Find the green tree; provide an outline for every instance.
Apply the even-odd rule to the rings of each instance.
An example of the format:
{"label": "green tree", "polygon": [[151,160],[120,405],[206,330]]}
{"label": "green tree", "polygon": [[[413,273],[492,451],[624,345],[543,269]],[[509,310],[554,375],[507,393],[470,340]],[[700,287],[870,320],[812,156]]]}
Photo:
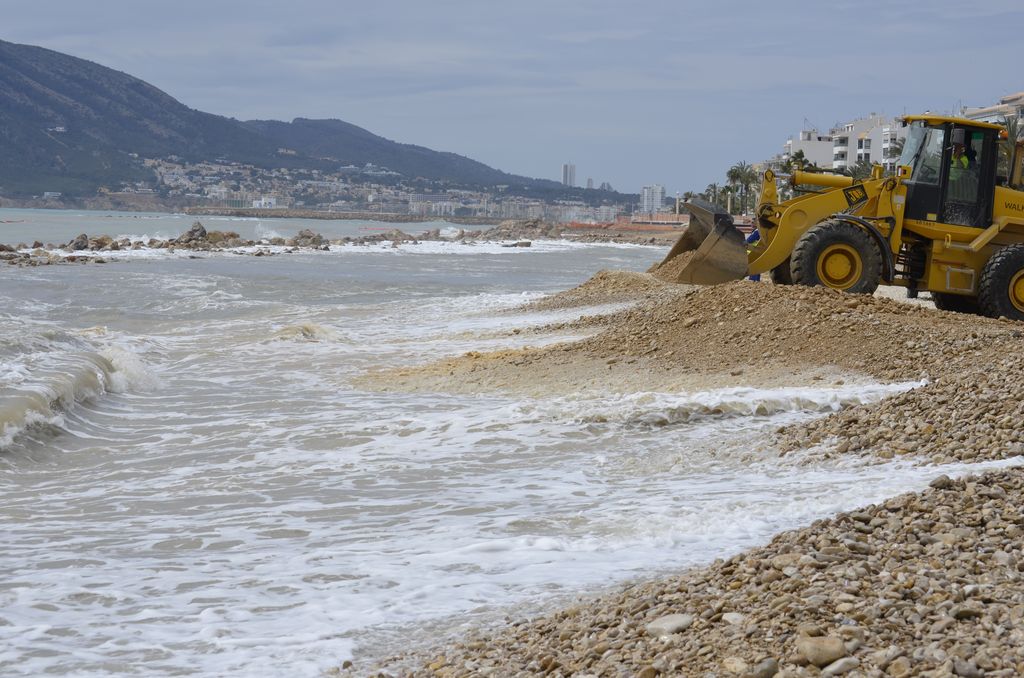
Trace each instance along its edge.
{"label": "green tree", "polygon": [[727,185],[720,188],[718,204],[722,207],[731,212],[730,208],[736,203],[735,197],[737,193],[735,186]]}
{"label": "green tree", "polygon": [[718,204],[720,189],[719,185],[716,182],[708,185],[702,195],[705,200],[713,204]]}
{"label": "green tree", "polygon": [[734,165],[727,170],[726,177],[731,194],[738,194],[738,186],[740,186],[743,168],[746,164],[745,161]]}
{"label": "green tree", "polygon": [[1024,140],[1024,128],[1019,123],[1019,118],[1015,117],[1004,116],[999,122],[1007,131],[1007,138],[1000,142],[997,174],[1005,177],[1012,178],[1012,164],[1015,150],[1018,142]]}
{"label": "green tree", "polygon": [[744,162],[739,165],[741,165],[740,185],[742,189],[742,202],[743,212],[746,213],[751,209],[750,201],[751,193],[751,187],[757,183],[760,177],[758,173],[752,166]]}
{"label": "green tree", "polygon": [[906,139],[904,138],[897,138],[891,142],[886,158],[892,160],[898,159],[902,154]]}
{"label": "green tree", "polygon": [[807,159],[803,149],[799,149],[793,153],[790,159],[793,170],[802,170],[807,168],[810,163]]}
{"label": "green tree", "polygon": [[869,178],[871,175],[873,166],[871,162],[863,159],[856,161],[856,164],[848,169],[848,175],[858,180],[863,180]]}

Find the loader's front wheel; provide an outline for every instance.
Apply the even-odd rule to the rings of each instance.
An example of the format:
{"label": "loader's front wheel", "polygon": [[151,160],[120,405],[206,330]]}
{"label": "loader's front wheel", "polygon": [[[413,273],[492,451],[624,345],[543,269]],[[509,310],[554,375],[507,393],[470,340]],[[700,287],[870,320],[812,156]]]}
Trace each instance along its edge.
{"label": "loader's front wheel", "polygon": [[771,279],[774,284],[779,285],[790,285],[794,284],[790,266],[792,261],[788,258],[778,266],[771,270]]}
{"label": "loader's front wheel", "polygon": [[825,286],[851,293],[872,294],[877,289],[881,276],[882,261],[880,252],[870,236],[863,230],[849,223],[836,221],[825,221],[811,228],[801,237],[794,248],[791,258],[791,270],[793,283],[810,286]]}
{"label": "loader's front wheel", "polygon": [[935,307],[940,310],[961,313],[978,315],[982,313],[977,298],[967,296],[948,293],[932,292],[931,294]]}
{"label": "loader's front wheel", "polygon": [[985,314],[994,317],[1004,316],[1016,320],[1024,320],[1024,244],[1003,247],[997,251],[984,266],[980,280],[978,297],[981,307]]}

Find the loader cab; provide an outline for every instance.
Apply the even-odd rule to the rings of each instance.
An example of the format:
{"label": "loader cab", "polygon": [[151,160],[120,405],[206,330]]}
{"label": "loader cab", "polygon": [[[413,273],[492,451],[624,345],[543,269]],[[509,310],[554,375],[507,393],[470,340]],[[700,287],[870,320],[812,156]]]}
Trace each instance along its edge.
{"label": "loader cab", "polygon": [[981,228],[987,227],[991,222],[999,128],[993,125],[957,119],[923,117],[910,120],[908,132],[899,164],[910,169],[909,175],[902,178],[907,190],[904,216],[909,219]]}

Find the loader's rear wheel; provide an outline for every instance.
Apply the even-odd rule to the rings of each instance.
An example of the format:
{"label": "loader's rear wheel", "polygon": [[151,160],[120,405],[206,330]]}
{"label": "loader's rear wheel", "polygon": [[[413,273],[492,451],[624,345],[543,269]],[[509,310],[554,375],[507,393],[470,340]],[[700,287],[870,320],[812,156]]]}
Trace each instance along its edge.
{"label": "loader's rear wheel", "polygon": [[1003,247],[995,253],[984,266],[979,286],[979,301],[984,314],[994,317],[1004,316],[1011,319],[1024,320],[1024,244]]}
{"label": "loader's rear wheel", "polygon": [[771,279],[774,284],[779,285],[793,285],[793,279],[790,266],[792,261],[788,258],[778,266],[771,270]]}
{"label": "loader's rear wheel", "polygon": [[977,298],[963,295],[935,292],[931,293],[934,305],[937,309],[945,311],[978,315],[982,313]]}
{"label": "loader's rear wheel", "polygon": [[871,294],[877,289],[881,276],[882,261],[880,252],[871,238],[864,230],[845,222],[827,221],[814,226],[801,237],[794,248],[791,258],[791,270],[793,283],[810,286],[825,286],[851,293]]}

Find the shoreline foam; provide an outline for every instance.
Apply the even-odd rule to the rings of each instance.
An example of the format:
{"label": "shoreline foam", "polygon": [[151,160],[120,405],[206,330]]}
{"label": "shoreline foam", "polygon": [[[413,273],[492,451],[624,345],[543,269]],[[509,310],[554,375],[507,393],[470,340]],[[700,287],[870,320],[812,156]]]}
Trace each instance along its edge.
{"label": "shoreline foam", "polygon": [[[907,494],[774,537],[771,543],[713,565],[619,589],[618,593],[488,632],[472,631],[460,640],[341,673],[395,672],[399,675],[701,675],[774,676],[851,675],[1023,675],[1024,557],[1019,541],[1024,532],[1024,469],[1012,468],[962,480],[937,479],[928,491]],[[1024,451],[1019,375],[1024,372],[1024,334],[1020,323],[947,313],[886,299],[848,296],[824,290],[745,283],[647,297],[628,312],[613,315],[600,334],[574,343],[539,349],[477,353],[364,377],[384,389],[471,392],[490,390],[549,394],[586,388],[628,392],[649,384],[694,386],[701,378],[723,385],[755,385],[774,378],[804,383],[841,383],[858,376],[888,382],[925,378],[928,382],[875,404],[857,405],[811,422],[781,428],[773,437],[780,456],[803,450],[808,459],[828,460],[852,455],[869,461],[899,458],[937,465],[998,459],[1018,463]],[[828,378],[807,371],[836,369]]]}

